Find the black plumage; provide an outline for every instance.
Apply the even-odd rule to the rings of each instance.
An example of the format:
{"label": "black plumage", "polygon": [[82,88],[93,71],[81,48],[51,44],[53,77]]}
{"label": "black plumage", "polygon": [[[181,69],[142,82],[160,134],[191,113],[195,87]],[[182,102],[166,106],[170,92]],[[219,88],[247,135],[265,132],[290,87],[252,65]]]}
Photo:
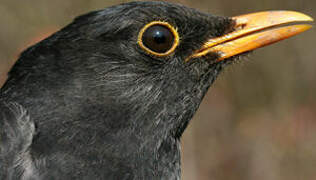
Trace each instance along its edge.
{"label": "black plumage", "polygon": [[[9,74],[9,78],[0,91],[0,179],[23,180],[64,179],[111,179],[115,180],[164,179],[180,179],[180,137],[197,109],[204,95],[223,67],[234,60],[234,57],[220,62],[216,61],[217,53],[212,53],[187,62],[185,60],[203,45],[208,39],[220,36],[233,30],[234,21],[229,18],[210,15],[179,5],[162,2],[132,2],[89,13],[75,19],[71,24],[23,52]],[[167,56],[156,56],[144,51],[137,43],[138,35],[141,28],[153,21],[167,22],[177,29],[180,39],[180,43],[173,53]]]}

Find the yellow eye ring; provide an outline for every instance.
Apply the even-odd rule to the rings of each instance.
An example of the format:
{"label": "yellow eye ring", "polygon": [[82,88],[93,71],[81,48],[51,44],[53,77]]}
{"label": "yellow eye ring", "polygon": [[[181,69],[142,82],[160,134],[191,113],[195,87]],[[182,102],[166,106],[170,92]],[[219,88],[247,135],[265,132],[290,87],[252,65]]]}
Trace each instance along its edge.
{"label": "yellow eye ring", "polygon": [[[140,47],[147,53],[152,55],[161,57],[170,55],[170,54],[174,52],[176,48],[179,44],[180,38],[179,40],[179,35],[177,31],[173,26],[166,22],[160,21],[154,21],[147,24],[141,29],[139,33],[137,42]],[[164,52],[157,52],[153,50],[146,46],[143,40],[145,32],[147,32],[148,29],[153,27],[155,26],[159,26],[166,29],[171,33],[173,37],[173,41],[171,47],[169,48]],[[154,36],[153,38],[155,38]]]}

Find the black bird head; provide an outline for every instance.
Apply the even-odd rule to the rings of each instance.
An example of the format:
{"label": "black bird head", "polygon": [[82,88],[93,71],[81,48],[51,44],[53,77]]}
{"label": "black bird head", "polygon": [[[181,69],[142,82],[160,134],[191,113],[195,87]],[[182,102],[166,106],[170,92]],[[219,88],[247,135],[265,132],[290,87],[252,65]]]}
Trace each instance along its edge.
{"label": "black bird head", "polygon": [[[163,2],[132,2],[93,12],[77,18],[72,23],[50,37],[25,51],[20,58],[10,73],[9,79],[2,90],[2,94],[12,100],[19,102],[29,110],[31,116],[37,124],[39,130],[39,134],[35,144],[46,144],[47,149],[38,148],[38,151],[52,151],[60,143],[64,149],[70,148],[76,152],[92,152],[96,150],[111,157],[126,158],[143,152],[144,161],[153,158],[157,152],[157,159],[168,159],[176,164],[179,160],[178,145],[178,140],[197,109],[208,89],[220,72],[223,67],[237,59],[243,53],[306,30],[310,26],[302,25],[285,27],[288,32],[282,34],[284,28],[270,30],[270,32],[257,32],[277,25],[297,21],[310,21],[310,17],[294,12],[265,12],[230,18],[206,14],[180,5]],[[52,146],[50,142],[55,142]]]}

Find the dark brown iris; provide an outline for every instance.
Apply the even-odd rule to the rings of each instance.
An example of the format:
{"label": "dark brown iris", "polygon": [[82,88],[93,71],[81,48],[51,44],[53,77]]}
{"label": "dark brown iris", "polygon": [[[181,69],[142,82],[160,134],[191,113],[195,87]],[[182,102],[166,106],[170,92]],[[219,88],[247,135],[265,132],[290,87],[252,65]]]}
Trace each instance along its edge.
{"label": "dark brown iris", "polygon": [[154,25],[148,28],[147,28],[143,34],[142,39],[143,44],[149,49],[157,53],[165,53],[172,48],[172,47],[174,43],[174,36],[170,29],[167,27],[163,25]]}

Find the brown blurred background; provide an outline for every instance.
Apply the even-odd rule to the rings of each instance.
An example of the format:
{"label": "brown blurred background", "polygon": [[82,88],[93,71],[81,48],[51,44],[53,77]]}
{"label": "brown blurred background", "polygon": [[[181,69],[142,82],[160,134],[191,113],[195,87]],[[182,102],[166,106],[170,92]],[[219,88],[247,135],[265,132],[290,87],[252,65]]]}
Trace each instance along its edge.
{"label": "brown blurred background", "polygon": [[[312,180],[316,179],[316,51],[315,47],[316,37],[316,31],[314,27],[313,29],[295,37],[256,51],[247,59],[226,69],[210,90],[194,119],[186,131],[182,140],[183,148],[183,180]],[[0,33],[0,81],[4,81],[6,73],[20,52],[26,47],[71,22],[77,15],[127,1],[113,0],[57,0],[53,1],[33,0],[0,0],[0,20],[1,24]],[[316,0],[240,0],[236,1],[228,0],[173,0],[176,2],[208,12],[219,15],[232,16],[251,12],[267,10],[293,10],[303,12],[316,18]]]}

